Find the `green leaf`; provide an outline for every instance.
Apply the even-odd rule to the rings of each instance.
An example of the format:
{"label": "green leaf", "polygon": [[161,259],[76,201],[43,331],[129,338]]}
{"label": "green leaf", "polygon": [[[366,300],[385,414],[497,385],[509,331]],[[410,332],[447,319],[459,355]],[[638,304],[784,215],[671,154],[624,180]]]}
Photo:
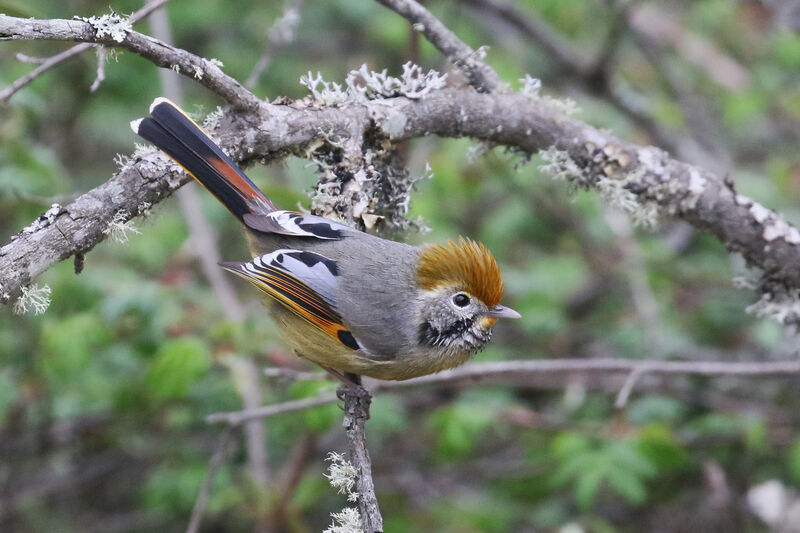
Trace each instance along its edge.
{"label": "green leaf", "polygon": [[201,339],[192,336],[166,340],[159,348],[154,361],[148,371],[146,378],[146,384],[148,391],[152,397],[158,400],[163,400],[181,398],[186,395],[191,384],[204,374],[205,374],[210,366],[210,356],[208,348]]}
{"label": "green leaf", "polygon": [[564,458],[591,449],[591,440],[587,437],[576,433],[566,432],[558,435],[554,438],[551,444],[552,451],[557,457]]}
{"label": "green leaf", "polygon": [[[326,430],[339,420],[341,419],[341,411],[338,405],[334,404],[322,406],[304,410],[300,415],[308,428],[318,433]],[[293,398],[297,399],[314,397],[319,395],[322,391],[331,387],[331,382],[322,380],[318,381],[310,381],[299,381],[292,384],[290,388],[290,393]]]}
{"label": "green leaf", "polygon": [[58,322],[48,322],[44,329],[42,340],[44,355],[39,361],[40,368],[50,381],[56,383],[63,383],[71,380],[83,372],[86,366],[99,348],[112,340],[112,333],[99,316],[90,312],[86,312],[67,317]]}
{"label": "green leaf", "polygon": [[679,400],[665,396],[655,395],[651,395],[631,401],[627,409],[627,416],[629,421],[634,424],[641,425],[649,424],[655,422],[664,422],[675,421],[681,418],[685,413],[685,405]]}
{"label": "green leaf", "polygon": [[661,471],[670,471],[681,467],[687,463],[689,458],[689,454],[681,445],[667,426],[657,424],[646,427],[639,433],[637,445],[637,451]]}
{"label": "green leaf", "polygon": [[609,470],[606,478],[609,484],[613,489],[630,503],[638,505],[644,503],[646,499],[646,489],[640,478],[630,471],[620,468],[613,468]]}
{"label": "green leaf", "polygon": [[577,481],[575,494],[576,500],[580,508],[584,510],[591,508],[595,500],[601,483],[606,472],[600,468],[589,470],[579,477]]}
{"label": "green leaf", "polygon": [[492,422],[491,411],[480,405],[471,403],[457,403],[440,409],[433,414],[429,423],[437,437],[436,456],[446,461],[455,461],[463,458],[472,453],[479,441],[479,436],[485,433]]}
{"label": "green leaf", "polygon": [[583,452],[570,457],[565,461],[555,473],[551,480],[554,486],[558,487],[566,484],[570,481],[581,477],[589,470],[595,468],[601,457],[597,452]]}
{"label": "green leaf", "polygon": [[657,471],[653,464],[646,458],[638,452],[633,442],[629,441],[611,443],[608,448],[610,459],[616,467],[625,470],[643,477],[651,477],[656,475]]}
{"label": "green leaf", "polygon": [[797,438],[791,446],[788,453],[788,467],[790,476],[793,482],[796,486],[800,487],[800,438]]}

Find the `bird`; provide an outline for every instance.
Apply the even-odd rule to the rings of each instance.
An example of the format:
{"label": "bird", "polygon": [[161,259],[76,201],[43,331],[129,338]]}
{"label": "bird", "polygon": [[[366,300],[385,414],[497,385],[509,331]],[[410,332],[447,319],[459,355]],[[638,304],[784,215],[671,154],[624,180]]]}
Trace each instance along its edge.
{"label": "bird", "polygon": [[414,246],[369,234],[327,218],[277,208],[200,126],[170,100],[159,96],[150,107],[150,116],[130,122],[134,132],[167,154],[221,202],[243,225],[252,260],[220,263],[221,267],[253,284],[263,294],[266,308],[294,354],[318,365],[348,385],[361,375],[383,380],[404,380],[456,367],[480,351],[490,339],[497,320],[503,318],[520,319],[520,313],[500,304],[505,287],[495,258],[484,245],[462,236],[455,241]]}

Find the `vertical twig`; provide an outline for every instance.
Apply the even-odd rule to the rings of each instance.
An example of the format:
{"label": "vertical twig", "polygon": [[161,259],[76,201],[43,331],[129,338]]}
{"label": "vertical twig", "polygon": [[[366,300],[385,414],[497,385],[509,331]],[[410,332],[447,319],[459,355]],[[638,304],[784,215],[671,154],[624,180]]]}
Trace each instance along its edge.
{"label": "vertical twig", "polygon": [[203,486],[195,501],[192,511],[191,518],[185,533],[196,533],[199,529],[200,524],[208,502],[215,478],[217,469],[222,463],[225,457],[232,435],[235,430],[235,426],[230,426],[220,435],[215,448],[209,460],[206,476]]}
{"label": "vertical twig", "polygon": [[366,444],[365,423],[369,418],[369,410],[371,402],[371,396],[367,390],[360,386],[360,376],[347,374],[348,378],[357,383],[357,387],[341,385],[337,391],[337,395],[344,401],[344,409],[343,426],[347,436],[349,461],[355,466],[358,472],[356,483],[356,488],[359,496],[358,503],[364,533],[383,533],[383,522],[375,492],[371,469],[371,461]]}
{"label": "vertical twig", "polygon": [[[195,256],[199,259],[204,274],[219,299],[222,310],[226,319],[233,322],[241,322],[244,318],[244,313],[229,280],[218,266],[221,258],[217,244],[215,231],[204,214],[197,188],[190,185],[179,189],[176,193],[181,208],[189,228],[191,246]],[[264,424],[262,420],[252,420],[244,425],[244,440],[250,475],[257,487],[266,488],[269,482],[269,469]],[[260,406],[262,397],[258,373],[251,359],[244,356],[232,355],[229,366],[232,374],[238,375],[239,379],[233,378],[245,409],[252,409]],[[158,69],[163,94],[181,106],[182,94],[179,75],[167,69]],[[153,36],[167,43],[173,42],[168,16],[164,9],[151,14],[150,23]]]}
{"label": "vertical twig", "polygon": [[247,89],[253,90],[258,83],[263,73],[267,68],[272,60],[272,56],[276,49],[292,42],[295,38],[296,33],[300,20],[300,10],[302,6],[303,0],[286,0],[283,14],[275,21],[273,25],[268,31],[268,42],[263,52],[244,84]]}

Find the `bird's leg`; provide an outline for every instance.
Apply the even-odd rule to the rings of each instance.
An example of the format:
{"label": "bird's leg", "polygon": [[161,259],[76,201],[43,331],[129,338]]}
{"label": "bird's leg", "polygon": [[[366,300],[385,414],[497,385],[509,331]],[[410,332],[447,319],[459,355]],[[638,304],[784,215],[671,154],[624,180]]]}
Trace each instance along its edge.
{"label": "bird's leg", "polygon": [[369,406],[371,402],[371,394],[361,385],[361,376],[357,374],[344,372],[346,373],[341,373],[342,377],[342,384],[337,389],[337,395],[339,399],[345,401],[345,409],[347,410],[348,401],[352,400],[360,404],[359,413],[365,420],[369,418]]}
{"label": "bird's leg", "polygon": [[340,381],[344,386],[355,389],[362,388],[360,375],[349,373],[344,373],[329,367],[322,365],[318,365],[324,370],[333,377]]}

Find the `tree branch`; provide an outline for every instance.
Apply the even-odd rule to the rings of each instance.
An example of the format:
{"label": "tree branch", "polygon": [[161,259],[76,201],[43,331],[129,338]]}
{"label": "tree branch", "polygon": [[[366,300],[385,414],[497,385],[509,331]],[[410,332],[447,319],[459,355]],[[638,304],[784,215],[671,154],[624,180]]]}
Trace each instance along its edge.
{"label": "tree branch", "polygon": [[[386,127],[394,141],[434,134],[445,137],[470,137],[512,147],[530,153],[549,148],[560,150],[575,166],[580,186],[591,186],[601,179],[622,179],[621,173],[627,173],[626,187],[641,200],[656,203],[665,213],[684,219],[697,228],[713,233],[729,250],[741,252],[751,265],[762,269],[766,279],[791,288],[800,288],[800,233],[782,217],[736,192],[731,181],[703,169],[673,159],[659,149],[634,145],[557,112],[544,100],[522,94],[481,94],[465,90],[443,89],[414,100],[401,97],[325,108],[307,100],[287,105],[263,104],[258,112],[247,115],[225,114],[211,131],[237,162],[246,163],[255,159],[268,160],[290,152],[299,153],[314,140],[348,139],[372,127]],[[108,224],[118,211],[125,212],[125,220],[142,213],[143,207],[163,199],[188,178],[163,155],[149,154],[123,168],[109,182],[79,197],[70,205],[31,225],[0,250],[0,303],[7,303],[21,288],[54,263],[77,253],[85,253],[104,238]],[[397,117],[403,117],[402,127],[397,127]]]}
{"label": "tree branch", "polygon": [[217,94],[238,110],[256,110],[260,104],[259,99],[234,79],[222,72],[216,63],[200,57],[133,30],[120,23],[115,32],[102,31],[100,24],[76,20],[54,19],[47,20],[19,18],[0,14],[0,41],[9,40],[56,40],[92,43],[125,49],[143,57],[160,67],[170,68],[181,74],[194,80]]}
{"label": "tree branch", "polygon": [[300,411],[336,402],[338,397],[332,394],[322,394],[316,397],[284,402],[278,404],[263,406],[254,409],[250,409],[239,411],[214,413],[206,417],[206,422],[210,424],[215,423],[224,423],[230,426],[237,426],[251,420],[271,418],[271,417],[286,413]]}
{"label": "tree branch", "polygon": [[[6,102],[21,89],[46,72],[64,61],[96,46],[91,43],[83,43],[74,46],[65,51],[41,61],[40,65],[24,76],[19,78],[6,88],[0,91],[0,102]],[[148,16],[168,2],[170,0],[154,0],[130,15],[129,22],[134,23]]]}
{"label": "tree branch", "polygon": [[219,436],[213,452],[209,460],[205,479],[200,491],[195,500],[186,533],[197,533],[200,527],[203,515],[208,504],[216,476],[217,469],[219,468],[225,459],[229,445],[233,436],[233,428],[228,428]]}
{"label": "tree branch", "polygon": [[482,54],[464,43],[440,21],[421,5],[414,0],[377,0],[383,5],[399,14],[408,20],[416,31],[421,33],[444,55],[458,68],[464,72],[472,86],[480,92],[494,92],[502,89],[504,85],[494,70],[482,60]]}
{"label": "tree branch", "polygon": [[342,424],[345,430],[348,442],[348,458],[350,462],[357,470],[356,481],[356,490],[358,494],[358,505],[361,518],[363,533],[383,533],[383,522],[375,492],[371,466],[371,461],[366,443],[365,424],[369,417],[369,412],[371,401],[371,394],[360,385],[356,387],[341,385],[337,392],[337,397],[344,401],[344,415]]}
{"label": "tree branch", "polygon": [[[758,377],[775,376],[800,377],[800,359],[779,361],[753,362],[681,361],[642,361],[613,358],[596,358],[592,359],[557,359],[504,361],[480,363],[468,363],[454,369],[403,381],[385,381],[366,379],[366,386],[371,393],[393,392],[422,387],[453,386],[470,386],[487,384],[524,387],[532,383],[535,378],[560,374],[574,375],[592,373],[629,374],[617,397],[618,407],[622,408],[630,394],[636,381],[645,374],[708,376],[712,377],[727,376]],[[336,398],[331,392],[316,397],[270,405],[251,410],[215,413],[206,418],[206,423],[224,423],[234,426],[255,418],[268,418],[282,414],[311,408],[335,402]]]}

